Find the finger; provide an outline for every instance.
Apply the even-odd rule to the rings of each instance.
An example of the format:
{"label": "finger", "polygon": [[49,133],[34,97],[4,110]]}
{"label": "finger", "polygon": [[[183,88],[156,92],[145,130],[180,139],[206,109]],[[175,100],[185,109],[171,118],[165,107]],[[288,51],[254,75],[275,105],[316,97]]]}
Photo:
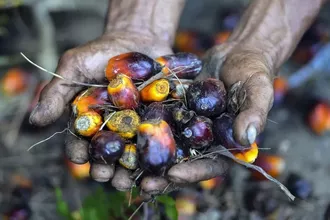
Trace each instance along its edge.
{"label": "finger", "polygon": [[272,83],[269,78],[265,74],[261,73],[257,73],[252,76],[245,83],[243,88],[246,92],[246,98],[240,110],[240,112],[236,118],[233,126],[234,132],[234,139],[243,145],[251,144],[255,142],[257,135],[261,133],[266,125],[268,113],[272,106],[274,93]]}
{"label": "finger", "polygon": [[232,85],[240,81],[243,83],[243,88],[246,93],[246,97],[242,96],[238,98],[244,99],[240,108],[239,113],[235,120],[233,129],[234,131],[234,139],[244,146],[254,142],[258,134],[260,134],[264,128],[269,110],[272,106],[273,100],[272,67],[270,64],[270,60],[260,53],[249,51],[244,51],[230,54],[225,61],[221,71],[220,78],[224,83],[228,91]]}
{"label": "finger", "polygon": [[[81,88],[80,86],[70,85],[70,82],[57,78],[53,78],[49,84],[42,90],[38,104],[32,112],[30,116],[30,123],[36,125],[41,126],[45,126],[52,123],[58,119],[62,115],[66,105]],[[75,78],[75,80],[79,81],[83,81],[86,79],[84,77],[80,77],[80,79],[76,79],[78,75],[75,66],[74,58],[72,52],[67,52],[61,59],[57,68],[56,73],[67,78],[71,79]]]}
{"label": "finger", "polygon": [[228,170],[229,166],[225,160],[219,158],[217,159],[203,159],[191,162],[187,162],[178,164],[173,166],[168,172],[168,176],[169,180],[175,183],[181,184],[190,183],[194,183],[212,178],[226,174]]}
{"label": "finger", "polygon": [[169,185],[169,183],[165,178],[161,177],[149,177],[151,176],[143,178],[143,179],[141,183],[141,190],[145,191],[144,192],[152,195],[159,194]]}
{"label": "finger", "polygon": [[88,149],[89,142],[85,140],[77,138],[71,134],[68,134],[66,138],[65,145],[65,153],[69,160],[77,164],[83,164],[87,162],[88,162],[89,158]]}
{"label": "finger", "polygon": [[100,182],[106,182],[110,180],[113,176],[114,174],[114,170],[115,170],[113,165],[102,164],[92,163],[91,166],[90,171],[90,175],[95,181]]}
{"label": "finger", "polygon": [[133,180],[130,177],[131,173],[127,169],[120,167],[119,166],[116,170],[115,174],[112,180],[112,186],[118,190],[121,191],[126,191],[130,190],[133,184]]}

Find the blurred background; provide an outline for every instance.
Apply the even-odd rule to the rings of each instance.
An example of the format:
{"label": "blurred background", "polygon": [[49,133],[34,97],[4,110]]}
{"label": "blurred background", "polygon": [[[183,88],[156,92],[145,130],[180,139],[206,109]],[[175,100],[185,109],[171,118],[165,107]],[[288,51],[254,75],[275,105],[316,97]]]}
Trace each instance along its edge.
{"label": "blurred background", "polygon": [[[60,134],[28,151],[31,145],[65,128],[68,116],[63,116],[59,121],[45,128],[36,128],[29,124],[28,116],[37,102],[40,91],[50,79],[50,75],[40,71],[27,62],[20,54],[21,51],[42,67],[54,71],[61,54],[68,49],[82,44],[99,36],[102,32],[108,0],[91,1],[87,0],[6,0],[0,2],[0,162],[0,219],[37,219],[66,219],[63,213],[71,212],[71,219],[81,219],[79,212],[82,206],[91,213],[107,192],[107,199],[116,200],[116,208],[121,210],[122,219],[127,219],[123,213],[133,213],[127,206],[127,198],[113,191],[110,184],[101,184],[89,179],[89,164],[75,165],[67,161],[64,155],[64,135]],[[330,30],[330,8],[327,4],[304,36],[292,56],[282,67],[274,82],[275,96],[274,106],[270,113],[266,129],[258,138],[259,147],[263,149],[255,163],[286,185],[298,199],[294,203],[288,200],[275,184],[265,180],[255,173],[238,165],[233,166],[227,176],[212,179],[175,193],[158,208],[162,214],[158,219],[175,219],[170,213],[172,209],[166,207],[173,206],[179,219],[282,219],[330,219],[330,138],[330,48],[329,44]],[[181,18],[174,47],[175,51],[191,52],[202,56],[205,51],[214,45],[225,42],[238,21],[248,1],[242,0],[188,0]],[[150,208],[149,215],[143,219],[157,219],[152,214],[153,207],[145,206],[134,219],[142,219],[142,212]],[[86,219],[121,219],[117,216],[110,215],[106,217],[91,217]]]}

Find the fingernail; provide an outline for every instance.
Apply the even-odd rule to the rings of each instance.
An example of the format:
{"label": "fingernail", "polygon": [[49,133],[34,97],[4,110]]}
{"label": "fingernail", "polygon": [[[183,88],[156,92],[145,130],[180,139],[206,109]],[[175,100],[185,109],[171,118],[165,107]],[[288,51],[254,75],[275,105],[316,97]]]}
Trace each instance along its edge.
{"label": "fingernail", "polygon": [[188,182],[178,177],[172,176],[168,176],[168,177],[171,182],[178,183],[185,183]]}
{"label": "fingernail", "polygon": [[108,182],[109,180],[109,178],[93,178],[95,181],[103,183],[101,182]]}
{"label": "fingernail", "polygon": [[131,189],[129,188],[123,188],[117,187],[116,190],[123,192],[129,191]]}
{"label": "fingernail", "polygon": [[40,103],[38,102],[35,107],[32,111],[29,118],[29,123],[31,124],[35,124],[33,122],[33,118],[38,109],[38,108],[40,105]]}
{"label": "fingernail", "polygon": [[248,129],[247,130],[247,137],[249,144],[253,144],[255,142],[257,134],[257,131],[254,125],[249,125]]}

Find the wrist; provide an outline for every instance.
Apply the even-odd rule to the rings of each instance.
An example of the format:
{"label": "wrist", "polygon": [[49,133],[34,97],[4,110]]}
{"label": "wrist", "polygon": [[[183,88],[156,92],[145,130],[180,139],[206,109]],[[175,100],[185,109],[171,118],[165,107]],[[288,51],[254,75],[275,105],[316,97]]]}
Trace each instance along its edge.
{"label": "wrist", "polygon": [[318,13],[323,2],[323,0],[317,0],[313,2],[306,0],[253,0],[245,12],[239,24],[233,33],[230,39],[231,41],[236,42],[245,50],[253,50],[254,52],[263,54],[272,66],[275,71],[285,62],[292,53],[304,33],[311,24]]}
{"label": "wrist", "polygon": [[166,1],[160,0],[136,0],[132,1],[112,0],[109,4],[107,23],[104,35],[111,35],[116,34],[120,35],[124,33],[140,36],[146,38],[150,38],[169,45],[173,44],[176,31],[182,10],[184,6],[184,0],[170,0]]}

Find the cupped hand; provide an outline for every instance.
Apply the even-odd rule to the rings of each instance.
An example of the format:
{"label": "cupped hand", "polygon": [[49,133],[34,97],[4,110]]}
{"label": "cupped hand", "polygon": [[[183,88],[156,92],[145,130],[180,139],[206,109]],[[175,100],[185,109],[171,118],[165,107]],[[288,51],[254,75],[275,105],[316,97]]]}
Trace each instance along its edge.
{"label": "cupped hand", "polygon": [[[245,146],[253,143],[259,133],[263,132],[266,122],[268,113],[272,106],[273,100],[273,75],[275,70],[271,59],[261,52],[245,45],[230,42],[219,45],[212,48],[207,52],[203,59],[204,63],[202,72],[196,80],[212,77],[217,78],[223,81],[228,91],[234,83],[241,82],[242,87],[241,90],[245,92],[246,96],[237,96],[243,100],[237,100],[240,104],[237,116],[234,123],[234,137],[237,142]],[[175,165],[168,170],[167,179],[158,177],[155,182],[155,179],[145,178],[142,182],[141,186],[144,191],[153,194],[160,193],[159,189],[163,189],[167,184],[171,182],[178,186],[201,181],[226,174],[230,163],[222,157],[214,159],[202,159],[191,162],[186,162]]]}
{"label": "cupped hand", "polygon": [[[257,54],[245,56],[240,51],[236,51],[234,46],[229,44],[215,47],[207,53],[202,73],[198,78],[217,77],[221,70],[220,77],[228,88],[237,81],[243,81],[248,95],[235,122],[235,137],[242,143],[248,143],[246,129],[252,124],[256,130],[256,134],[262,130],[272,101],[272,87],[269,70],[264,69],[267,65],[262,65],[264,58]],[[136,51],[146,54],[153,58],[163,55],[172,53],[170,47],[157,41],[132,34],[107,35],[80,47],[67,51],[60,60],[56,72],[66,78],[82,82],[97,81],[101,83],[104,79],[104,70],[108,60],[112,57],[125,52]],[[141,183],[141,189],[146,198],[163,192],[165,188],[169,190],[186,184],[193,183],[212,178],[226,173],[230,165],[222,158],[215,159],[203,159],[192,162],[186,162],[176,165],[169,169],[165,177],[154,177],[150,176],[144,177]],[[68,86],[68,83],[55,77],[42,91],[39,103],[31,115],[30,120],[34,125],[45,126],[57,120],[73,98],[82,88],[76,85]],[[90,173],[92,178],[100,182],[104,182],[111,180],[112,185],[119,190],[126,191],[132,187],[133,181],[130,177],[131,173],[124,168],[101,164],[92,163]],[[89,159],[88,150],[88,142],[69,135],[66,144],[66,154],[71,161],[78,164],[86,163]],[[174,183],[169,187],[169,183]]]}

